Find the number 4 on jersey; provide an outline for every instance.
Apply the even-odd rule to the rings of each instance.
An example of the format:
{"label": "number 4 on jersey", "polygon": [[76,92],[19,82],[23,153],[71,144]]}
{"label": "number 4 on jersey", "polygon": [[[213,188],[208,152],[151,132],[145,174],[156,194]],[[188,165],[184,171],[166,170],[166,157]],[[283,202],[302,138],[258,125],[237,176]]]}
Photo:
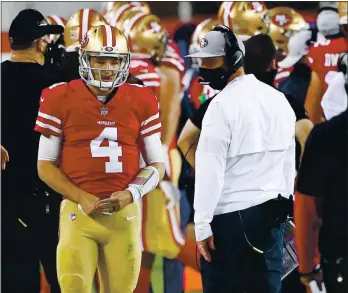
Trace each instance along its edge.
{"label": "number 4 on jersey", "polygon": [[[109,162],[106,162],[105,165],[106,173],[121,173],[123,169],[122,162],[120,162],[118,158],[122,156],[122,147],[118,145],[117,138],[117,128],[113,127],[106,127],[98,137],[91,141],[90,145],[92,157],[109,157]],[[100,146],[104,140],[108,140],[109,146]]]}

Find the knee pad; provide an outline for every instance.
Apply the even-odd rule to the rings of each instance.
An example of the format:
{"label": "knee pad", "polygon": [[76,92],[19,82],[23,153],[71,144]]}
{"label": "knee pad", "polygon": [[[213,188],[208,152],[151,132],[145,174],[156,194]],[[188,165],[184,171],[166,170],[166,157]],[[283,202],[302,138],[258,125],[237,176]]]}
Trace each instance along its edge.
{"label": "knee pad", "polygon": [[87,292],[90,293],[91,289],[91,285],[86,284],[82,276],[77,274],[64,274],[66,275],[62,275],[59,279],[59,283],[61,288],[61,292],[64,293],[74,293],[79,292],[83,293]]}

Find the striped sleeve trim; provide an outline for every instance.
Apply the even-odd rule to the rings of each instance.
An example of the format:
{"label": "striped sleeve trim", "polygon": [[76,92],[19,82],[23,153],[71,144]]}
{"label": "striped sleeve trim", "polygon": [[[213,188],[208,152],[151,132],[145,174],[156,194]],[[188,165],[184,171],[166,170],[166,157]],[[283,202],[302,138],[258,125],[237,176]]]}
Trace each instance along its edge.
{"label": "striped sleeve trim", "polygon": [[38,120],[36,120],[36,125],[35,130],[36,130],[40,132],[44,132],[45,131],[41,131],[40,128],[43,129],[48,129],[52,131],[56,134],[60,135],[62,132],[61,130],[56,127],[53,126],[42,122]]}
{"label": "striped sleeve trim", "polygon": [[160,122],[156,124],[145,129],[141,131],[141,135],[143,135],[143,136],[147,134],[148,136],[150,132],[152,135],[153,133],[160,132],[162,127],[161,123]]}

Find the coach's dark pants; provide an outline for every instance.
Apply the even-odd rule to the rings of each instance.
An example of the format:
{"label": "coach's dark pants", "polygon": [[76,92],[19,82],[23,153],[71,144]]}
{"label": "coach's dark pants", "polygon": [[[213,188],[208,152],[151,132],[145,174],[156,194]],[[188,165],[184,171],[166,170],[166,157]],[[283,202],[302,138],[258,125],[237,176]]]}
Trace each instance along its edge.
{"label": "coach's dark pants", "polygon": [[[203,293],[281,293],[281,287],[282,264],[283,248],[283,225],[275,224],[274,207],[268,202],[240,212],[244,223],[244,229],[243,229],[238,211],[231,213],[215,216],[211,224],[216,250],[211,252],[212,260],[209,264],[202,256],[201,258],[201,271],[203,283]],[[244,230],[246,234],[251,245],[263,251],[263,254],[255,251],[247,242],[244,234]]]}

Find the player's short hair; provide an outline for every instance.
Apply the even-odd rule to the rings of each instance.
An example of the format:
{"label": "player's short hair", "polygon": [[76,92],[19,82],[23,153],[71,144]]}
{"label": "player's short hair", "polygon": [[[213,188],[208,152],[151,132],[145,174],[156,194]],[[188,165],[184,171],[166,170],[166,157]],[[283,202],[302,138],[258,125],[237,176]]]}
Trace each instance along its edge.
{"label": "player's short hair", "polygon": [[244,42],[245,46],[245,50],[244,69],[246,74],[255,74],[255,75],[263,73],[267,71],[276,55],[276,49],[271,38],[265,34],[259,34],[254,36],[253,36]]}

